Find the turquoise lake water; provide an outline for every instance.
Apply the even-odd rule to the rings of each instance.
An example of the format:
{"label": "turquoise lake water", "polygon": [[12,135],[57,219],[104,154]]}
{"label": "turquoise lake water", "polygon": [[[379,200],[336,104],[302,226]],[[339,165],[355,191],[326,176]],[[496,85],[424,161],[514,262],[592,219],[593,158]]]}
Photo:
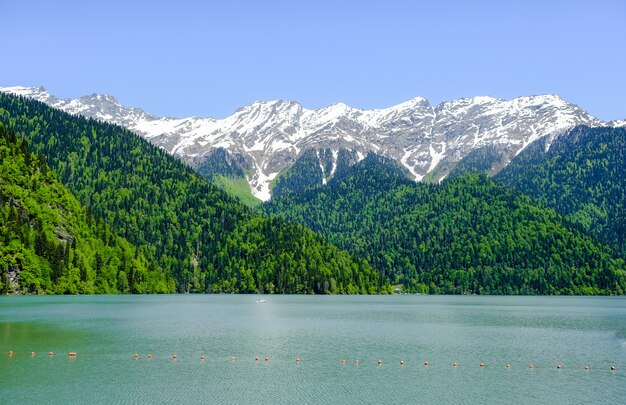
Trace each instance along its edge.
{"label": "turquoise lake water", "polygon": [[[264,296],[267,302],[256,303],[257,296],[235,295],[175,295],[167,296],[88,296],[0,297],[0,404],[144,404],[163,403],[167,404],[382,403],[580,403],[623,402],[626,397],[626,298],[590,297],[377,296]],[[69,358],[67,352],[77,352],[77,358]]]}

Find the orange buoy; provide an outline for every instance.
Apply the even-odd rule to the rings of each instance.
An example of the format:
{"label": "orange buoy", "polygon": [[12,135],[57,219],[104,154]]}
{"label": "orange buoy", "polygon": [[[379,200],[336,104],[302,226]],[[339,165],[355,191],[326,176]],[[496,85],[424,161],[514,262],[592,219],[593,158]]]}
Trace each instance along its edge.
{"label": "orange buoy", "polygon": [[49,356],[54,356],[54,352],[50,351],[52,352],[49,352]]}
{"label": "orange buoy", "polygon": [[152,354],[148,354],[147,357],[148,359],[152,359],[153,358]]}
{"label": "orange buoy", "polygon": [[134,356],[135,359],[139,359],[139,354],[135,353]]}
{"label": "orange buoy", "polygon": [[265,361],[269,361],[269,357],[265,357],[264,359]]}
{"label": "orange buoy", "polygon": [[400,363],[400,365],[404,365],[405,364],[404,360],[401,360]]}
{"label": "orange buoy", "polygon": [[428,360],[427,362],[426,360],[424,363],[424,366],[428,366],[429,364]]}
{"label": "orange buoy", "polygon": [[481,368],[487,366],[485,364],[481,362],[480,365]]}
{"label": "orange buoy", "polygon": [[533,369],[535,368],[534,364],[530,364],[530,368]]}
{"label": "orange buoy", "polygon": [[557,364],[556,368],[558,369],[562,369],[564,367],[560,364]]}
{"label": "orange buoy", "polygon": [[77,357],[77,353],[75,352],[69,352],[68,355],[70,357]]}
{"label": "orange buoy", "polygon": [[300,363],[301,362],[301,358],[297,357],[299,358],[296,358],[296,363]]}
{"label": "orange buoy", "polygon": [[35,356],[35,352],[33,352],[35,351],[31,352],[31,356],[34,357]]}
{"label": "orange buoy", "polygon": [[616,366],[615,365],[611,365],[610,370],[612,371],[616,371]]}
{"label": "orange buoy", "polygon": [[342,364],[346,364],[346,360],[344,359],[342,359],[341,362]]}
{"label": "orange buoy", "polygon": [[454,367],[458,367],[458,363],[456,362],[454,363],[453,364]]}
{"label": "orange buoy", "polygon": [[175,353],[172,357],[173,360],[176,360],[177,359],[177,355]]}
{"label": "orange buoy", "polygon": [[205,360],[205,356],[203,355],[201,355],[200,358],[201,360]]}
{"label": "orange buoy", "polygon": [[259,361],[259,357],[255,357],[255,361]]}
{"label": "orange buoy", "polygon": [[511,367],[510,363],[509,365],[508,363],[506,366],[507,369],[510,369]]}
{"label": "orange buoy", "polygon": [[13,356],[13,352],[11,351],[9,351],[9,356],[12,357]]}

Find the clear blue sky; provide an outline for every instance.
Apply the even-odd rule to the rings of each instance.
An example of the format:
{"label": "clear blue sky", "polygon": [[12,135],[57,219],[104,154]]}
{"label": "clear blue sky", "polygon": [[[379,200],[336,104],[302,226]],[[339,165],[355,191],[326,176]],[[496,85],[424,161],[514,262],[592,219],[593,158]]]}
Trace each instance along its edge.
{"label": "clear blue sky", "polygon": [[433,105],[445,100],[482,95],[511,99],[516,96],[555,93],[604,120],[626,119],[626,0],[607,1],[338,1],[169,1],[20,1],[4,1],[1,7],[0,40],[3,60],[0,64],[0,86],[43,86],[59,97],[76,97],[96,92],[115,95],[123,104],[139,107],[161,116],[209,116],[220,118],[253,101],[279,99],[296,100],[308,108],[320,108],[339,101],[358,108],[384,108],[418,96],[427,97]]}

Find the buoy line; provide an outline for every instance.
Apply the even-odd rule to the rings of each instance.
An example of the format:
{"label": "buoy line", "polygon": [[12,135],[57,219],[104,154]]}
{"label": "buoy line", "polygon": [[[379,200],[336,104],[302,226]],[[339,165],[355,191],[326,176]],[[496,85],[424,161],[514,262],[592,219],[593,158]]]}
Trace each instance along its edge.
{"label": "buoy line", "polygon": [[[9,358],[14,358],[20,355],[27,357],[36,358],[36,351],[26,352],[19,352],[9,351],[5,352]],[[265,362],[270,363],[270,356],[256,356],[252,358],[256,363],[262,358]],[[418,365],[422,364],[424,368],[432,366],[430,361],[427,360],[423,361],[418,361],[414,364]],[[195,358],[203,361],[208,358],[204,355],[190,356],[183,357],[187,359]],[[78,352],[70,351],[65,355],[69,358],[78,358]],[[615,372],[619,369],[615,363],[611,363],[608,368],[611,372]],[[591,366],[587,363],[585,363],[579,368],[585,371],[591,371]],[[476,366],[481,369],[489,368],[485,362],[479,362]],[[141,360],[142,356],[138,353],[133,353],[130,357],[136,360]],[[562,370],[566,368],[563,363],[558,362],[555,366],[557,370]],[[378,359],[371,362],[381,367],[383,364],[383,359]],[[460,364],[457,360],[451,363],[453,368],[461,368]],[[400,366],[411,364],[403,359],[398,361]],[[302,357],[295,357],[295,364],[302,364]],[[513,368],[512,363],[505,363],[502,367],[509,369]],[[237,356],[230,356],[231,363],[237,363]],[[354,365],[357,366],[361,365],[361,359],[354,359]],[[529,363],[527,368],[532,369],[538,368],[534,363]],[[154,355],[150,353],[145,356],[148,360],[155,359]],[[180,357],[176,354],[172,354],[170,358],[177,361]],[[83,353],[83,355],[91,356],[94,355],[101,355],[101,353]],[[48,355],[51,358],[55,357],[55,352],[49,350]],[[347,365],[347,359],[341,359],[340,362],[343,365]]]}

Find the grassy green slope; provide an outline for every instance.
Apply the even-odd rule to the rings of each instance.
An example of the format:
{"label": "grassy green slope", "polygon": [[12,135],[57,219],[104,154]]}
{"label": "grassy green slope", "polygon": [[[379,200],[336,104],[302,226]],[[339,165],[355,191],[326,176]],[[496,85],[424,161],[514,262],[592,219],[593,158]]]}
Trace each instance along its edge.
{"label": "grassy green slope", "polygon": [[230,195],[239,199],[245,205],[253,208],[258,206],[263,202],[254,196],[251,191],[249,183],[247,182],[245,178],[233,178],[225,176],[218,176],[213,177],[212,181]]}

